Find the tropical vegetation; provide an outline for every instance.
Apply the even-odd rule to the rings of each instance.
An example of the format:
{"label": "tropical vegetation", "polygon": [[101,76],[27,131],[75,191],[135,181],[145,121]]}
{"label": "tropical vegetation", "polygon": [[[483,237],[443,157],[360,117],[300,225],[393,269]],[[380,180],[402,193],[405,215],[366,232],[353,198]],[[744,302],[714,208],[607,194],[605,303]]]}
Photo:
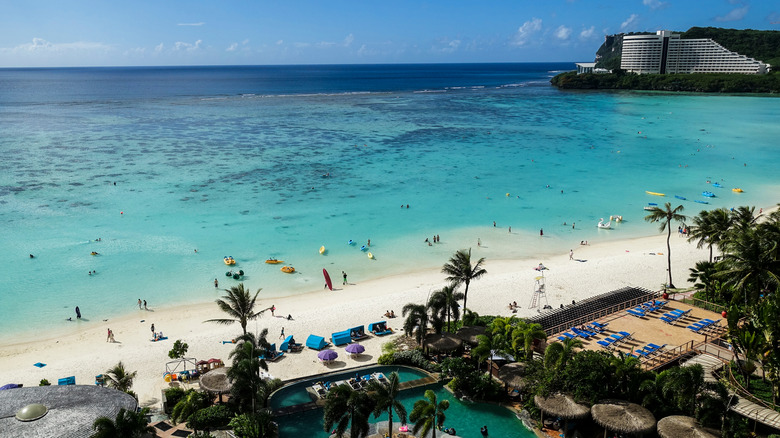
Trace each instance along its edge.
{"label": "tropical vegetation", "polygon": [[157,436],[154,427],[148,424],[146,417],[150,408],[145,408],[137,412],[121,408],[114,419],[106,417],[100,417],[95,420],[92,427],[95,431],[90,438],[139,438],[149,436]]}
{"label": "tropical vegetation", "polygon": [[673,209],[668,201],[663,208],[656,206],[651,207],[648,214],[644,219],[649,222],[659,223],[659,230],[662,232],[667,231],[667,254],[668,272],[669,280],[667,286],[674,289],[672,278],[671,257],[671,247],[670,242],[672,226],[671,224],[673,221],[684,225],[684,221],[688,218],[680,213],[685,209],[681,204]]}
{"label": "tropical vegetation", "polygon": [[250,291],[245,288],[243,282],[237,285],[225,290],[226,295],[215,301],[220,309],[229,316],[229,318],[213,319],[205,321],[228,325],[237,322],[241,325],[243,335],[247,334],[246,328],[248,321],[253,320],[260,316],[268,309],[264,309],[259,311],[254,310],[256,303],[257,297],[261,289],[258,289],[253,296]]}

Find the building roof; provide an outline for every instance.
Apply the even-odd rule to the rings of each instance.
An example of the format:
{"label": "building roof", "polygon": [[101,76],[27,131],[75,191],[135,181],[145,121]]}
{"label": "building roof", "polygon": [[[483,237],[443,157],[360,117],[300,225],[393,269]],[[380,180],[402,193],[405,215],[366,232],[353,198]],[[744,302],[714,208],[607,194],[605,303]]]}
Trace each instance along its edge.
{"label": "building roof", "polygon": [[[5,435],[22,438],[52,437],[79,438],[90,436],[94,431],[91,426],[97,418],[105,416],[113,420],[121,408],[133,411],[137,408],[137,402],[131,395],[113,389],[96,386],[78,385],[65,385],[63,386],[50,386],[24,387],[0,391],[0,431]],[[48,408],[48,412],[42,417],[36,420],[27,422],[20,421],[15,418],[16,413],[25,406],[39,402]]]}

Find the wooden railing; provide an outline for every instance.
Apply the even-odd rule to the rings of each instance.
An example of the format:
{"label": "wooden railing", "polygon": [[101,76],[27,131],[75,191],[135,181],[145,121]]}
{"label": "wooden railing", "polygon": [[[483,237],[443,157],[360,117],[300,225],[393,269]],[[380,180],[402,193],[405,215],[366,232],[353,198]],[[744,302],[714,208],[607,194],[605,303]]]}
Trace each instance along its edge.
{"label": "wooden railing", "polygon": [[[778,410],[778,406],[773,403],[769,403],[753,395],[738,382],[733,375],[731,367],[724,367],[728,370],[726,378],[733,389],[737,392],[739,396],[749,400],[754,403],[771,410]],[[717,371],[713,371],[714,374],[720,378],[722,377]]]}
{"label": "wooden railing", "polygon": [[577,317],[564,323],[548,327],[544,327],[545,332],[550,336],[556,335],[563,332],[570,330],[572,326],[577,326],[595,321],[608,316],[612,316],[619,317],[624,315],[617,312],[635,307],[643,303],[656,299],[661,294],[657,292],[645,295],[626,301],[586,314]]}
{"label": "wooden railing", "polygon": [[654,355],[644,359],[640,362],[644,370],[652,370],[663,366],[680,359],[682,357],[696,352],[696,347],[700,344],[694,344],[696,343],[692,340],[673,348],[669,348],[660,353]]}
{"label": "wooden railing", "polygon": [[713,312],[720,313],[727,310],[725,306],[700,299],[699,298],[689,297],[677,294],[673,294],[669,297],[673,300],[687,304]]}

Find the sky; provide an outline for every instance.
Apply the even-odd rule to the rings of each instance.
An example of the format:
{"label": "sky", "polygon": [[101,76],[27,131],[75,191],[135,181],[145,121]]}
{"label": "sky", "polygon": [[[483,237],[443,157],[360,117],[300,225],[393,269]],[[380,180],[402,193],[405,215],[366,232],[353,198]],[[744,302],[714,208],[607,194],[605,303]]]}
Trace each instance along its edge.
{"label": "sky", "polygon": [[0,0],[0,67],[146,66],[422,63],[590,61],[606,35],[624,32],[654,31],[663,29],[684,31],[696,25],[744,29],[780,30],[780,2],[775,0],[394,0],[190,0]]}

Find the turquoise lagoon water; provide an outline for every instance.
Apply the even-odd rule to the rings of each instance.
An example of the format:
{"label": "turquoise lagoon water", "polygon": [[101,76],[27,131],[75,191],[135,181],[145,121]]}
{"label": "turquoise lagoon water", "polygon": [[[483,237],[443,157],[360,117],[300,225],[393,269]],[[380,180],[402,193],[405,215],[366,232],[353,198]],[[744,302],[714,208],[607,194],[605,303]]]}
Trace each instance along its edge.
{"label": "turquoise lagoon water", "polygon": [[337,374],[328,375],[327,378],[323,377],[317,377],[289,384],[275,392],[272,396],[269,402],[270,407],[275,410],[280,408],[313,402],[311,398],[305,389],[318,381],[335,382],[356,377],[356,373],[360,376],[377,372],[387,375],[396,371],[399,375],[400,382],[403,382],[420,379],[429,375],[415,368],[400,366],[374,366],[374,367]]}
{"label": "turquoise lagoon water", "polygon": [[[463,438],[481,438],[480,427],[487,425],[490,436],[513,438],[531,438],[535,436],[533,432],[529,431],[515,415],[512,411],[501,406],[483,403],[463,402],[457,399],[439,383],[402,391],[399,399],[410,414],[415,402],[424,398],[424,392],[429,389],[435,392],[438,400],[449,400],[450,406],[446,412],[445,427],[455,428],[457,435]],[[322,409],[318,409],[274,418],[279,425],[279,438],[298,437],[320,437],[327,438],[330,434],[324,430],[323,415]],[[370,422],[387,421],[387,415],[383,415],[376,419],[372,416]],[[439,432],[436,436],[448,436]],[[396,415],[394,422],[399,421]]]}
{"label": "turquoise lagoon water", "polygon": [[[549,86],[549,77],[571,64],[479,64],[475,65],[393,66],[233,67],[0,70],[0,276],[0,343],[21,340],[23,331],[79,330],[82,326],[135,311],[137,298],[146,299],[152,308],[213,300],[221,293],[212,286],[217,277],[222,288],[238,283],[226,277],[222,256],[232,255],[246,275],[243,281],[251,289],[263,288],[262,299],[322,290],[322,268],[348,272],[351,283],[441,265],[457,249],[470,247],[489,260],[563,253],[580,240],[599,241],[657,234],[656,227],[642,221],[647,202],[681,202],[689,213],[712,207],[745,205],[770,206],[777,202],[780,125],[780,101],[773,97],[644,93],[563,92]],[[296,267],[297,273],[289,276],[262,262],[271,255]],[[598,219],[620,214],[626,221],[612,231],[597,230]],[[707,189],[717,193],[708,206],[693,203]],[[358,248],[369,239],[376,260],[371,261]],[[66,323],[78,304],[86,321]],[[437,233],[442,243],[429,247],[423,242]],[[645,190],[667,193],[667,199],[645,195]],[[723,189],[714,189],[707,181],[722,181]]]}

